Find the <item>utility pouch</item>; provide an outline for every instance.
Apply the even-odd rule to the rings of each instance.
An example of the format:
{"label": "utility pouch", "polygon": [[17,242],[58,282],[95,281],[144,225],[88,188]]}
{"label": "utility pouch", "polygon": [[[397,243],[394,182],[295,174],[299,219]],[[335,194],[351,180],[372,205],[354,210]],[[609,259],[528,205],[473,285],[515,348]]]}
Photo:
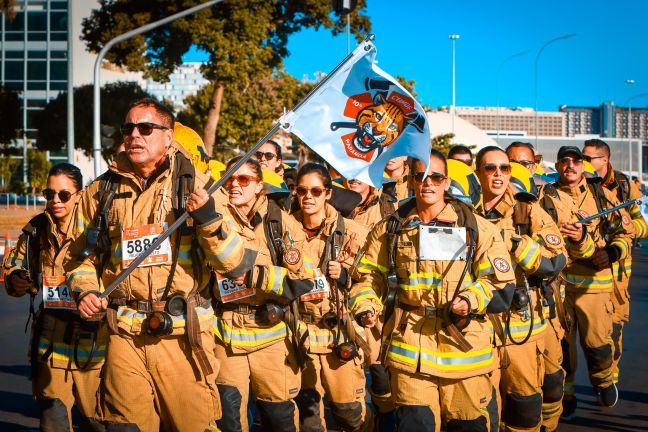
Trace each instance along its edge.
{"label": "utility pouch", "polygon": [[347,341],[342,343],[337,344],[334,348],[334,351],[339,360],[346,363],[347,362],[358,356],[358,350],[354,342]]}
{"label": "utility pouch", "polygon": [[285,311],[283,307],[275,303],[268,302],[258,307],[255,313],[255,318],[260,324],[265,325],[275,325],[280,322],[284,321],[285,315]]}
{"label": "utility pouch", "polygon": [[329,311],[322,317],[320,322],[324,325],[327,329],[332,330],[337,326],[338,322],[338,318],[335,312],[331,311]]}
{"label": "utility pouch", "polygon": [[181,295],[172,295],[166,302],[165,308],[167,313],[171,315],[176,317],[181,316],[186,312],[186,299]]}
{"label": "utility pouch", "polygon": [[169,335],[173,332],[173,323],[170,314],[164,311],[154,311],[149,314],[147,318],[144,322],[145,331],[148,335],[156,337],[161,337]]}

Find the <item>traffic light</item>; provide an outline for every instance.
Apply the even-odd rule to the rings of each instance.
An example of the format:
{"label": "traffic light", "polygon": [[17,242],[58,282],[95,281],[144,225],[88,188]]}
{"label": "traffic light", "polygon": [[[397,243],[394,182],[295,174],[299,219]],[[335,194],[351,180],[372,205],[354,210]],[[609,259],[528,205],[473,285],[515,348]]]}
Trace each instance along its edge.
{"label": "traffic light", "polygon": [[341,15],[345,15],[350,13],[356,8],[357,4],[357,0],[335,0],[335,10],[337,14]]}

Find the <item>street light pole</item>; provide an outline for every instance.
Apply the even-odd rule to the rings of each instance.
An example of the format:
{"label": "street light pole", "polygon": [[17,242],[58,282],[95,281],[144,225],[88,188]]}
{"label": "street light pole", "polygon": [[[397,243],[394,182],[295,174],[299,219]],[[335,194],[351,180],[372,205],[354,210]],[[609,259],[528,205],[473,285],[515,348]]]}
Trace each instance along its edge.
{"label": "street light pole", "polygon": [[460,39],[460,34],[451,34],[447,37],[452,41],[452,106],[451,110],[452,120],[452,133],[455,134],[455,126],[456,104],[456,52],[456,40]]}
{"label": "street light pole", "polygon": [[535,140],[535,146],[537,150],[538,144],[538,67],[539,59],[543,51],[550,45],[556,42],[577,36],[577,34],[567,34],[550,40],[543,45],[538,52],[536,56],[534,68],[534,118]]}
{"label": "street light pole", "polygon": [[499,96],[500,78],[500,74],[503,67],[508,61],[512,59],[526,54],[531,51],[527,50],[509,56],[502,61],[499,66],[497,70],[496,77],[496,94],[497,112],[496,121],[497,133],[496,137],[499,138],[500,126],[500,109]]}
{"label": "street light pole", "polygon": [[101,143],[100,120],[100,68],[102,60],[110,49],[116,44],[133,37],[176,20],[192,14],[221,2],[225,0],[211,0],[206,2],[159,20],[134,29],[112,39],[106,43],[97,56],[94,67],[93,109],[93,143],[94,173],[95,179],[100,173]]}
{"label": "street light pole", "polygon": [[[648,91],[640,94],[633,96],[626,100],[624,105],[628,106],[628,134],[629,148],[629,152],[632,152],[632,117],[631,102],[636,99],[643,97],[648,96]],[[639,168],[638,176],[640,179],[642,170],[641,166],[642,164],[641,157],[642,152],[640,148],[638,152],[639,160],[639,164],[638,168]],[[634,83],[634,80],[625,80],[629,84]],[[630,167],[632,162],[630,156]],[[628,81],[633,81],[629,83]]]}

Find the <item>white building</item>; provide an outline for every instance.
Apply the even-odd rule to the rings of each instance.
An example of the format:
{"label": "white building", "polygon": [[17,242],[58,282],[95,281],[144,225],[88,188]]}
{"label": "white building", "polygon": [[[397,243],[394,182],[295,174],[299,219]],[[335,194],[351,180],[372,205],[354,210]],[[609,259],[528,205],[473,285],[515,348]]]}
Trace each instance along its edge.
{"label": "white building", "polygon": [[174,73],[170,75],[170,81],[166,83],[160,83],[150,79],[146,81],[143,87],[145,91],[156,97],[157,99],[171,102],[176,112],[185,108],[184,99],[188,96],[196,94],[200,89],[206,85],[209,81],[205,79],[200,71],[201,62],[188,62],[181,65]]}

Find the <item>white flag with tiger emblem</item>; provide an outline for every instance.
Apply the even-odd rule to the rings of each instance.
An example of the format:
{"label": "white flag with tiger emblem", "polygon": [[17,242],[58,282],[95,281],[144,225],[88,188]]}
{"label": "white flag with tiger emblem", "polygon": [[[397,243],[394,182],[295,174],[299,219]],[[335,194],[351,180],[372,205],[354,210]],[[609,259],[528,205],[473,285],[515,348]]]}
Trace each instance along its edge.
{"label": "white flag with tiger emblem", "polygon": [[410,156],[428,163],[431,146],[430,132],[426,114],[421,105],[392,77],[375,64],[376,48],[371,40],[367,39],[360,44],[322,83],[291,111],[285,114],[280,121],[284,130],[295,134],[309,147],[329,163],[347,179],[357,179],[378,188],[382,186],[384,168],[391,158],[402,156]]}

